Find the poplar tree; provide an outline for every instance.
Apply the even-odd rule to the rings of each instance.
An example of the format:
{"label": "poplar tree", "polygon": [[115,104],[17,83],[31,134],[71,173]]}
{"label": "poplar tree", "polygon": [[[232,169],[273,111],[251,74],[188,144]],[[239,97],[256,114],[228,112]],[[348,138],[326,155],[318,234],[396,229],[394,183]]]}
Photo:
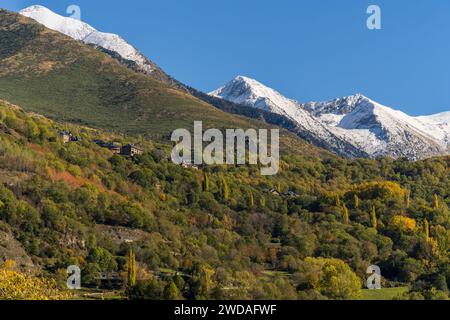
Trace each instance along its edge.
{"label": "poplar tree", "polygon": [[374,207],[373,205],[371,215],[371,219],[372,227],[375,229],[377,229],[378,223],[377,218],[375,205]]}
{"label": "poplar tree", "polygon": [[434,194],[434,209],[439,209],[440,205],[439,202],[439,198],[437,194]]}
{"label": "poplar tree", "polygon": [[408,210],[410,207],[410,192],[408,189],[405,193],[405,206]]}
{"label": "poplar tree", "polygon": [[203,191],[205,192],[209,192],[210,188],[209,187],[209,178],[207,173],[205,171],[203,174],[203,179],[202,183]]}
{"label": "poplar tree", "polygon": [[135,255],[132,249],[131,248],[128,254],[128,275],[127,273],[128,286],[130,286],[131,287],[136,285],[136,262]]}
{"label": "poplar tree", "polygon": [[425,219],[424,222],[424,226],[425,238],[428,243],[430,239],[429,227],[429,223],[427,219]]}
{"label": "poplar tree", "polygon": [[221,189],[222,193],[222,197],[223,201],[228,201],[229,199],[229,188],[227,182],[223,176],[221,180],[222,187]]}
{"label": "poplar tree", "polygon": [[349,213],[348,209],[345,204],[343,204],[342,211],[343,222],[346,224],[350,223],[349,222]]}
{"label": "poplar tree", "polygon": [[358,209],[359,207],[359,198],[355,193],[354,198],[354,205],[355,209]]}
{"label": "poplar tree", "polygon": [[254,196],[252,191],[250,191],[249,194],[249,208],[252,209],[253,209],[255,205],[254,200]]}

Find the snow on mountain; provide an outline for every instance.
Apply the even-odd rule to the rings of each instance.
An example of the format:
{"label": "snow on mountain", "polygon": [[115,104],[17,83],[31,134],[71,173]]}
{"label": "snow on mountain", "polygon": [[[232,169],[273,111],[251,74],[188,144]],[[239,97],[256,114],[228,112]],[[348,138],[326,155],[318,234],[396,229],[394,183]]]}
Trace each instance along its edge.
{"label": "snow on mountain", "polygon": [[[284,115],[294,120],[311,134],[320,140],[336,145],[337,141],[345,141],[362,152],[372,157],[382,156],[401,157],[407,157],[411,159],[418,159],[431,156],[450,153],[450,112],[426,117],[412,117],[400,111],[382,105],[360,94],[324,102],[312,102],[303,104],[285,97],[276,91],[263,85],[257,81],[246,77],[239,76],[225,86],[214,91],[209,94],[237,103],[240,103]],[[345,154],[345,150],[340,151]]]}
{"label": "snow on mountain", "polygon": [[428,133],[437,139],[444,141],[450,146],[450,112],[446,112],[428,116],[421,116],[416,118],[424,127]]}
{"label": "snow on mountain", "polygon": [[86,23],[69,17],[65,17],[57,14],[45,7],[38,5],[34,5],[18,12],[24,16],[35,20],[48,28],[64,34],[72,38],[83,42],[87,44],[95,45],[112,52],[116,53],[125,60],[134,62],[141,70],[150,73],[154,71],[154,65],[136,49],[118,35],[109,33],[105,33],[98,31]]}
{"label": "snow on mountain", "polygon": [[268,87],[253,79],[242,76],[238,76],[226,85],[210,93],[210,95],[230,101],[238,104],[242,104],[278,114],[286,116],[294,120],[299,124],[309,130],[316,131],[323,131],[324,127],[305,110],[302,107],[299,103],[294,100],[289,99],[285,97],[278,92]]}
{"label": "snow on mountain", "polygon": [[238,104],[257,108],[266,111],[281,115],[297,124],[296,132],[303,138],[315,144],[342,155],[349,155],[353,157],[366,156],[366,154],[358,150],[336,135],[325,125],[316,119],[303,108],[301,104],[294,100],[286,98],[278,92],[253,79],[242,76],[238,76],[224,86],[210,93],[210,95],[219,98]]}

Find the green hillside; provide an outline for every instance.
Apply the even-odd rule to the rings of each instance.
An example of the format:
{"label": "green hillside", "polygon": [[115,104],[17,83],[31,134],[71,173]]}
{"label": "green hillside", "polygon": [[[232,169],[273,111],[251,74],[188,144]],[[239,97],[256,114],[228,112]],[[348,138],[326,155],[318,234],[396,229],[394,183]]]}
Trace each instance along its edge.
{"label": "green hillside", "polygon": [[[450,222],[448,205],[450,188],[449,157],[416,162],[401,160],[345,160],[310,148],[310,152],[295,153],[297,138],[290,142],[292,149],[283,146],[281,172],[275,176],[261,176],[256,166],[225,167],[215,166],[196,169],[185,169],[169,161],[170,144],[52,121],[2,102],[0,106],[0,269],[3,277],[16,276],[1,270],[14,267],[18,271],[31,271],[37,276],[55,279],[63,287],[65,283],[67,265],[79,265],[82,270],[83,297],[98,297],[97,290],[106,290],[105,296],[114,298],[185,299],[367,299],[367,292],[361,295],[367,267],[375,263],[381,267],[384,286],[410,287],[411,291],[402,298],[448,299]],[[92,142],[98,139],[119,144],[134,143],[144,149],[144,154],[133,158],[116,155]],[[69,129],[78,140],[64,144],[58,133]],[[136,270],[136,284],[130,284],[129,270]],[[101,273],[116,276],[107,282],[99,280]],[[128,258],[132,251],[136,260]]]}
{"label": "green hillside", "polygon": [[140,73],[134,72],[104,53],[44,27],[31,19],[0,9],[0,98],[20,105],[26,110],[40,113],[55,119],[74,122],[121,132],[155,135],[169,135],[174,129],[192,126],[194,120],[202,119],[205,127],[230,128],[260,127],[261,123],[225,113],[183,91],[175,89]]}

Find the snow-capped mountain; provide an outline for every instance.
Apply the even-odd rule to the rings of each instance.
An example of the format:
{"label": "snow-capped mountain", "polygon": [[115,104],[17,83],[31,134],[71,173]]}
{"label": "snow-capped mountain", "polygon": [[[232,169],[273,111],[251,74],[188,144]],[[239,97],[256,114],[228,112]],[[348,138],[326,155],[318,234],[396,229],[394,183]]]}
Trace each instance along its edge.
{"label": "snow-capped mountain", "polygon": [[349,155],[353,157],[363,157],[368,155],[357,149],[335,134],[325,125],[316,119],[296,101],[285,97],[278,92],[268,87],[253,79],[242,76],[238,76],[226,85],[210,93],[210,95],[219,98],[241,105],[253,107],[280,115],[292,121],[296,124],[296,128],[288,128],[292,131],[295,131],[299,136],[321,147],[325,148],[342,155]]}
{"label": "snow-capped mountain", "polygon": [[65,17],[57,14],[45,7],[39,5],[35,5],[19,11],[20,14],[35,20],[48,28],[64,34],[72,38],[83,42],[87,44],[94,45],[119,55],[124,60],[133,62],[142,71],[150,74],[156,71],[159,71],[157,66],[143,55],[140,52],[118,35],[109,33],[100,32],[88,24],[76,19],[69,17]]}
{"label": "snow-capped mountain", "polygon": [[[234,102],[284,115],[294,120],[303,128],[307,130],[320,141],[324,141],[328,144],[339,145],[343,141],[371,157],[384,156],[390,156],[394,158],[405,157],[412,159],[419,159],[435,155],[450,154],[450,112],[426,117],[412,117],[400,111],[382,105],[360,94],[325,102],[312,102],[303,104],[285,97],[278,92],[265,86],[257,81],[246,77],[238,76],[226,85],[209,94]],[[340,150],[339,153],[346,154],[348,150]]]}

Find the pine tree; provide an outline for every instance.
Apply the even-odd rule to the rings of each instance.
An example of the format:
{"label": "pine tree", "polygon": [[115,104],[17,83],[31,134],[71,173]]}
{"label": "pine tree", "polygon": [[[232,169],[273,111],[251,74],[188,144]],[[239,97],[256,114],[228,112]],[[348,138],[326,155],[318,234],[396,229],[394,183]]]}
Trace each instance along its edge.
{"label": "pine tree", "polygon": [[128,272],[127,276],[128,284],[131,288],[132,287],[136,285],[136,262],[135,255],[132,249],[131,248],[128,254]]}
{"label": "pine tree", "polygon": [[203,179],[202,183],[203,191],[205,192],[209,192],[210,189],[209,184],[209,178],[207,173],[205,171],[203,174]]}
{"label": "pine tree", "polygon": [[359,198],[355,193],[354,198],[354,208],[357,209],[359,208]]}
{"label": "pine tree", "polygon": [[344,203],[343,205],[342,212],[343,222],[346,224],[350,223],[349,222],[349,213],[348,209]]}
{"label": "pine tree", "polygon": [[434,209],[439,209],[440,205],[439,202],[439,198],[437,194],[435,194],[434,197]]}
{"label": "pine tree", "polygon": [[221,187],[222,195],[222,200],[224,201],[228,201],[229,199],[229,188],[227,182],[223,176],[221,180],[222,188]]}
{"label": "pine tree", "polygon": [[371,215],[371,219],[372,227],[375,229],[377,229],[378,224],[376,210],[375,206],[373,206],[372,209]]}
{"label": "pine tree", "polygon": [[425,219],[424,222],[424,226],[425,238],[428,243],[430,240],[430,238],[429,223],[427,219]]}

